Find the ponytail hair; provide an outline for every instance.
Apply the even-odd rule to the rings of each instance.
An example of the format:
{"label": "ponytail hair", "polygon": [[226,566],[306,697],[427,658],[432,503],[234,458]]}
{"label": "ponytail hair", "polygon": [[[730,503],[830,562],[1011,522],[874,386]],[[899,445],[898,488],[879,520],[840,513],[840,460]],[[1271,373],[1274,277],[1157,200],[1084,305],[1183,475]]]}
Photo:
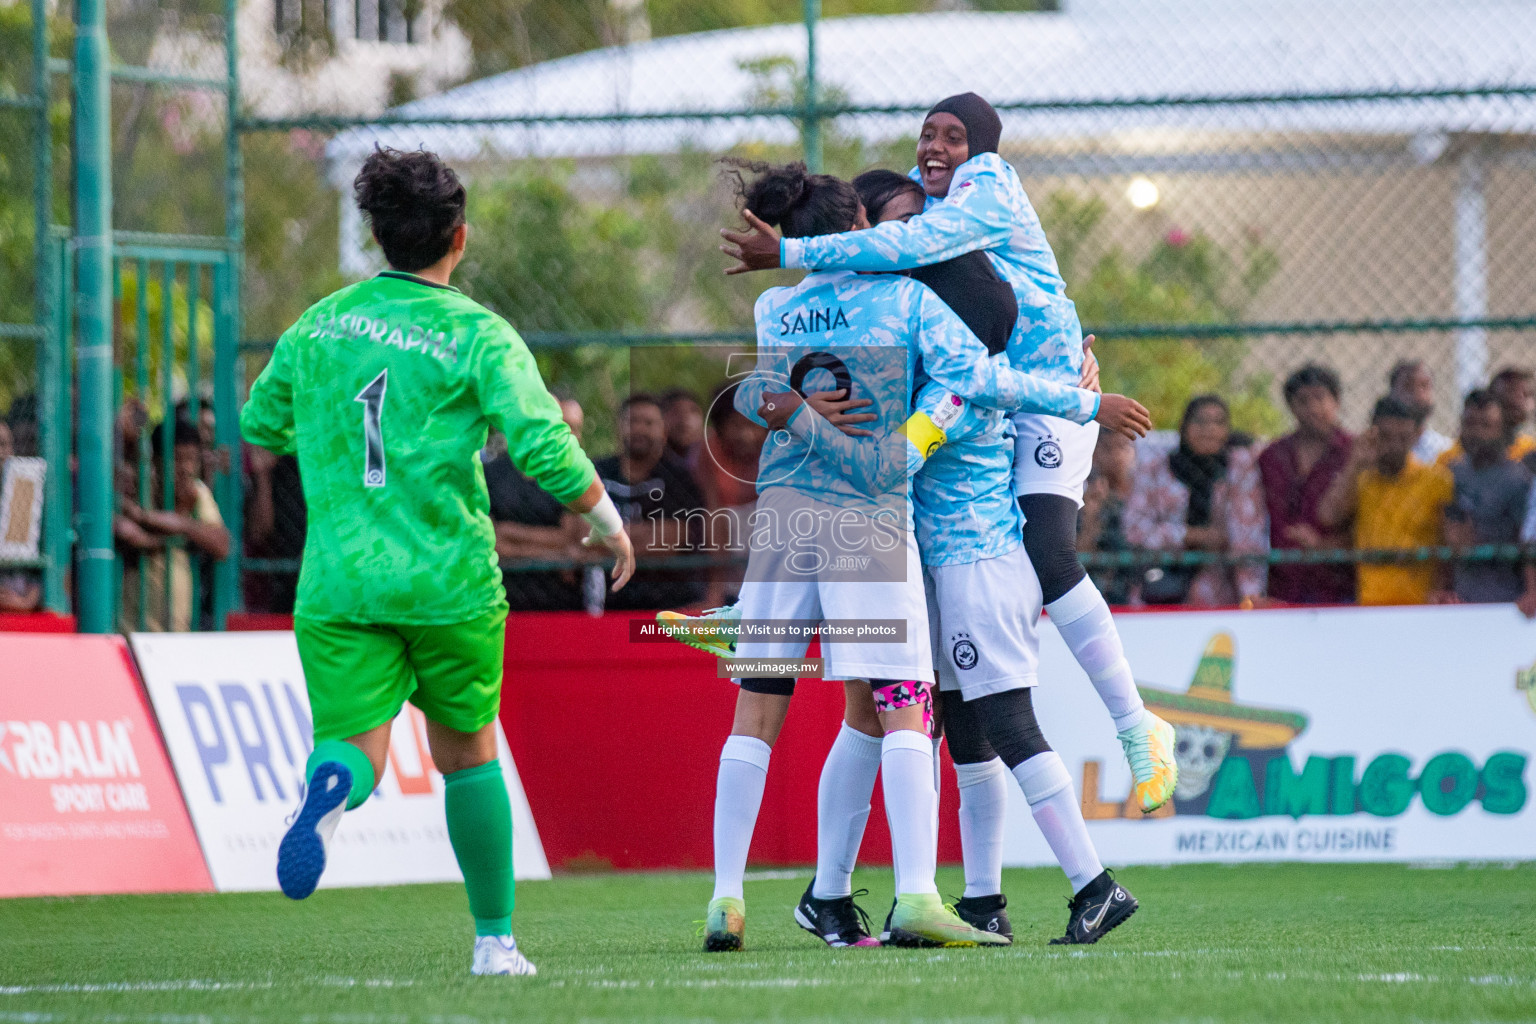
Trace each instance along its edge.
{"label": "ponytail hair", "polygon": [[[850,183],[831,175],[809,173],[805,165],[799,162],[779,166],[737,159],[722,160],[733,167],[727,173],[735,177],[737,191],[743,206],[769,225],[780,228],[785,237],[802,237],[837,233],[851,230],[858,217],[860,202],[857,192]],[[757,175],[749,182],[743,178],[742,171]]]}

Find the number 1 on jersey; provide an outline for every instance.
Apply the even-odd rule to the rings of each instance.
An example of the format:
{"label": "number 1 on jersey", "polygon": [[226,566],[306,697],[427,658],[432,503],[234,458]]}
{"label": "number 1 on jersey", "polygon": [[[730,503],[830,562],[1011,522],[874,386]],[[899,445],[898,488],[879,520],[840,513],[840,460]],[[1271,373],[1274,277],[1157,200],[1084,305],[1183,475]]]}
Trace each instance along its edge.
{"label": "number 1 on jersey", "polygon": [[382,435],[382,413],[387,384],[387,369],[382,371],[356,396],[355,401],[364,403],[363,418],[365,449],[365,464],[363,480],[366,487],[383,487],[386,481],[385,453]]}

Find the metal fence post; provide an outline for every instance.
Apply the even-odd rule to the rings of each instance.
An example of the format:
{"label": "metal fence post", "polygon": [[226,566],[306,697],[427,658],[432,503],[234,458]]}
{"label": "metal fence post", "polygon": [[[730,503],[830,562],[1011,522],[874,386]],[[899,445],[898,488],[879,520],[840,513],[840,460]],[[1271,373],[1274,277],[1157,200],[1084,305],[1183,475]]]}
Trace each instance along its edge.
{"label": "metal fence post", "polygon": [[35,341],[37,410],[40,450],[47,463],[44,540],[46,558],[43,573],[43,601],[46,608],[61,613],[69,611],[69,599],[65,583],[72,543],[66,505],[68,490],[68,417],[59,415],[69,393],[64,384],[69,363],[62,345],[68,331],[60,332],[56,319],[68,312],[63,309],[64,296],[58,261],[59,246],[52,235],[52,149],[47,0],[31,0],[33,61],[32,90],[37,103],[33,145],[35,282],[34,322],[46,330]]}
{"label": "metal fence post", "polygon": [[821,0],[803,0],[803,14],[807,35],[807,42],[804,93],[803,132],[804,156],[807,167],[814,172],[821,172],[823,163],[821,121],[817,83],[817,67],[816,34],[821,12]]}
{"label": "metal fence post", "polygon": [[238,0],[225,0],[226,34],[226,104],[225,231],[229,244],[221,270],[216,270],[216,323],[214,364],[215,444],[228,454],[229,468],[216,482],[218,500],[225,513],[231,539],[230,554],[215,570],[214,629],[224,629],[228,612],[242,607],[240,583],[243,552],[243,493],[242,448],[238,420],[242,381],[237,379],[239,345],[242,337],[240,294],[243,275],[242,265],[244,220],[243,161],[239,129],[239,90],[237,22]]}
{"label": "metal fence post", "polygon": [[75,148],[75,230],[72,243],[78,263],[77,288],[76,358],[79,370],[79,552],[76,582],[81,631],[104,634],[114,628],[113,465],[113,386],[111,230],[112,216],[110,127],[110,90],[104,0],[77,0],[74,79]]}
{"label": "metal fence post", "polygon": [[47,0],[31,0],[33,64],[32,91],[37,102],[33,159],[34,187],[34,245],[36,264],[36,306],[34,312],[34,323],[46,324],[52,284],[45,273],[51,245],[49,230],[51,219],[51,127],[49,119],[50,84],[48,66]]}

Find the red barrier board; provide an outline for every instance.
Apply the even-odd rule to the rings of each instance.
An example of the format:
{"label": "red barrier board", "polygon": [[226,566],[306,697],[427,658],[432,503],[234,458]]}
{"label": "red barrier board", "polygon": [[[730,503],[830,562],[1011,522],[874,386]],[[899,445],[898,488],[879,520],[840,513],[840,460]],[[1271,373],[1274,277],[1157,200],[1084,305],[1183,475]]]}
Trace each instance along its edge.
{"label": "red barrier board", "polygon": [[25,613],[0,613],[0,632],[45,633],[74,633],[76,629],[76,619],[70,615],[61,615],[50,612],[29,612]]}
{"label": "red barrier board", "polygon": [[[715,659],[677,643],[631,643],[630,619],[654,620],[651,613],[609,613],[597,619],[580,612],[514,613],[508,621],[501,720],[552,870],[706,868],[712,865],[712,819],[719,754],[731,725],[737,689],[717,676]],[[842,721],[842,684],[802,679],[773,755],[750,860],[756,865],[807,865],[816,858],[816,794],[821,766]],[[959,862],[958,795],[945,754],[938,857],[945,863]],[[890,864],[889,834],[878,783],[861,858],[864,863]],[[291,629],[291,618],[274,616],[231,618],[231,628]]]}
{"label": "red barrier board", "polygon": [[[631,643],[629,621],[648,614],[525,613],[509,617],[502,721],[552,868],[704,868],[712,865],[712,818],[720,750],[730,730],[737,689],[728,681],[716,678],[716,659],[678,644]],[[752,864],[806,865],[816,858],[816,794],[821,766],[842,721],[843,689],[837,681],[801,680],[787,722],[772,755],[765,794],[751,852]],[[957,862],[960,854],[953,771],[944,767],[939,860]],[[864,863],[890,863],[889,835],[878,784],[861,858]]]}
{"label": "red barrier board", "polygon": [[211,891],[212,885],[166,755],[123,641],[117,637],[7,634],[0,637],[0,775],[0,897],[141,892]]}

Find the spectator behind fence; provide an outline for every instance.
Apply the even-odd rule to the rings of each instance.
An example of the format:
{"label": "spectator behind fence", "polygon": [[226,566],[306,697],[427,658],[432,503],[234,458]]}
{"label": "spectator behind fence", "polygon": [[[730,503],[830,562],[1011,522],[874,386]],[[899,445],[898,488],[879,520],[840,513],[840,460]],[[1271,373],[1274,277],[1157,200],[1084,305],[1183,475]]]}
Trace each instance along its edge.
{"label": "spectator behind fence", "polygon": [[1424,421],[1412,452],[1421,463],[1431,463],[1454,444],[1454,440],[1430,427],[1427,421],[1433,410],[1433,379],[1422,359],[1404,359],[1395,364],[1388,376],[1389,395],[1417,411]]}
{"label": "spectator behind fence", "polygon": [[1536,438],[1527,431],[1536,412],[1536,375],[1530,370],[1507,367],[1495,374],[1490,383],[1490,389],[1499,403],[1504,427],[1503,436],[1510,458],[1519,461],[1536,453]]}
{"label": "spectator behind fence", "polygon": [[[1217,395],[1202,395],[1191,399],[1182,417],[1177,448],[1144,460],[1137,467],[1132,492],[1125,510],[1125,535],[1134,548],[1168,551],[1188,550],[1230,555],[1257,554],[1265,551],[1265,527],[1256,454],[1250,438],[1231,431],[1229,408]],[[1228,605],[1263,598],[1264,566],[1253,561],[1231,565],[1152,568],[1145,570],[1140,587],[1142,601],[1149,604]]]}
{"label": "spectator behind fence", "polygon": [[[1092,468],[1084,489],[1084,503],[1079,515],[1078,548],[1079,553],[1119,553],[1132,550],[1132,545],[1126,535],[1124,517],[1127,504],[1133,494],[1137,459],[1135,444],[1130,438],[1113,431],[1100,431],[1093,457]],[[1127,604],[1131,599],[1136,571],[1129,567],[1106,567],[1091,569],[1089,574],[1109,604]]]}
{"label": "spectator behind fence", "polygon": [[[1536,559],[1528,557],[1522,565],[1523,591],[1517,602],[1518,607],[1526,617],[1536,619]],[[1526,514],[1520,534],[1520,543],[1529,546],[1536,546],[1536,481],[1528,493]],[[1531,460],[1528,458],[1525,463],[1529,470]]]}
{"label": "spectator behind fence", "polygon": [[196,424],[200,435],[203,448],[203,480],[211,485],[216,474],[226,472],[230,469],[228,448],[217,445],[216,419],[213,403],[213,390],[211,385],[200,388],[198,412],[196,418],[192,417],[190,401],[184,398],[176,406],[176,417]]}
{"label": "spectator behind fence", "polygon": [[[184,632],[194,628],[192,557],[220,561],[229,554],[230,537],[211,491],[202,481],[203,457],[201,435],[195,425],[177,418],[170,423],[173,431],[173,507],[169,509],[146,509],[137,504],[132,469],[119,474],[119,513],[114,519],[114,531],[120,546],[141,557],[125,559],[120,630],[139,630],[140,571],[144,574],[143,630]],[[161,496],[160,461],[152,463],[151,496]],[[152,449],[158,453],[167,424],[161,423],[152,431]],[[167,556],[169,560],[170,591],[167,599]],[[205,574],[203,587],[212,583]]]}
{"label": "spectator behind fence", "polygon": [[[1383,397],[1374,407],[1370,428],[1355,441],[1348,464],[1324,496],[1318,513],[1323,522],[1338,530],[1352,524],[1356,550],[1400,549],[1405,550],[1442,543],[1445,511],[1453,496],[1453,476],[1444,466],[1423,464],[1410,454],[1421,424],[1416,411],[1391,397]],[[1449,595],[1447,567],[1433,561],[1408,559],[1396,564],[1357,564],[1358,602],[1364,605],[1399,605],[1420,604]]]}
{"label": "spectator behind fence", "polygon": [[[510,611],[578,610],[582,607],[581,564],[587,559],[580,543],[587,530],[580,517],[568,511],[514,465],[503,443],[498,445],[496,454],[485,460],[484,471],[490,502],[490,516],[495,526],[497,555],[503,562],[503,580]],[[584,411],[574,397],[559,395],[562,419],[579,442],[584,424]],[[573,567],[550,571],[518,571],[517,562],[571,562]]]}
{"label": "spectator behind fence", "polygon": [[[651,561],[678,553],[697,553],[702,540],[701,517],[687,518],[687,513],[703,509],[703,498],[683,463],[668,454],[666,428],[660,401],[650,394],[636,393],[625,399],[618,412],[619,453],[594,462],[596,471],[624,518],[638,557]],[[649,569],[638,571],[624,590],[607,596],[608,607],[619,609],[651,609],[672,608],[697,603],[703,595],[703,586],[697,582],[704,572]]]}
{"label": "spectator behind fence", "polygon": [[[34,572],[23,570],[7,570],[0,567],[0,612],[24,612],[36,610],[40,605],[42,596],[40,584]],[[12,433],[7,421],[0,420],[0,481],[3,481],[6,464],[15,453]]]}
{"label": "spectator behind fence", "polygon": [[[297,458],[293,455],[277,455],[259,446],[245,445],[246,498],[245,517],[245,549],[248,556],[261,559],[298,562],[302,557],[307,529],[307,512]],[[289,614],[293,612],[299,575],[297,568],[290,571],[246,571],[244,584],[247,608],[255,612]]]}
{"label": "spectator behind fence", "polygon": [[[1291,374],[1284,384],[1285,401],[1297,424],[1296,430],[1274,441],[1262,453],[1258,462],[1270,525],[1270,548],[1278,550],[1311,550],[1349,547],[1349,533],[1327,528],[1318,515],[1321,498],[1343,470],[1350,456],[1351,439],[1339,423],[1340,380],[1333,369],[1310,363]],[[1276,564],[1269,570],[1268,593],[1272,599],[1289,603],[1310,604],[1350,603],[1355,598],[1355,573],[1350,565],[1318,564]]]}
{"label": "spectator behind fence", "polygon": [[[756,481],[760,453],[768,431],[736,410],[734,401],[737,385],[733,383],[717,388],[709,408],[707,429],[695,476],[710,514],[707,527],[711,535],[706,538],[709,548],[745,558],[748,550],[749,520],[757,499]],[[712,571],[704,603],[718,605],[733,599],[745,569],[726,567]],[[723,536],[718,524],[724,524]]]}
{"label": "spectator behind fence", "polygon": [[698,482],[701,456],[701,447],[704,437],[704,412],[695,393],[682,388],[677,388],[665,392],[660,399],[665,426],[668,451],[683,463]]}
{"label": "spectator behind fence", "polygon": [[[1491,389],[1479,389],[1468,394],[1462,414],[1460,444],[1464,453],[1449,465],[1454,478],[1454,496],[1446,515],[1446,542],[1454,546],[1518,543],[1525,514],[1533,476],[1525,466],[1509,457],[1501,408]],[[1521,565],[1511,561],[1456,562],[1454,570],[1454,591],[1458,601],[1481,603],[1517,602],[1523,590]]]}
{"label": "spectator behind fence", "polygon": [[14,398],[7,413],[6,422],[11,434],[12,452],[15,456],[32,457],[41,456],[39,423],[40,407],[35,393],[27,393]]}
{"label": "spectator behind fence", "polygon": [[149,413],[142,399],[137,396],[127,395],[120,401],[115,424],[115,429],[119,444],[119,458],[130,467],[137,466],[140,455],[140,442],[149,422]]}
{"label": "spectator behind fence", "polygon": [[[1536,460],[1536,438],[1524,431],[1536,409],[1536,376],[1531,371],[1507,366],[1492,377],[1488,388],[1500,407],[1502,428],[1501,435],[1509,458],[1515,461]],[[1448,466],[1464,452],[1459,443],[1443,452],[1437,461],[1441,466]]]}

